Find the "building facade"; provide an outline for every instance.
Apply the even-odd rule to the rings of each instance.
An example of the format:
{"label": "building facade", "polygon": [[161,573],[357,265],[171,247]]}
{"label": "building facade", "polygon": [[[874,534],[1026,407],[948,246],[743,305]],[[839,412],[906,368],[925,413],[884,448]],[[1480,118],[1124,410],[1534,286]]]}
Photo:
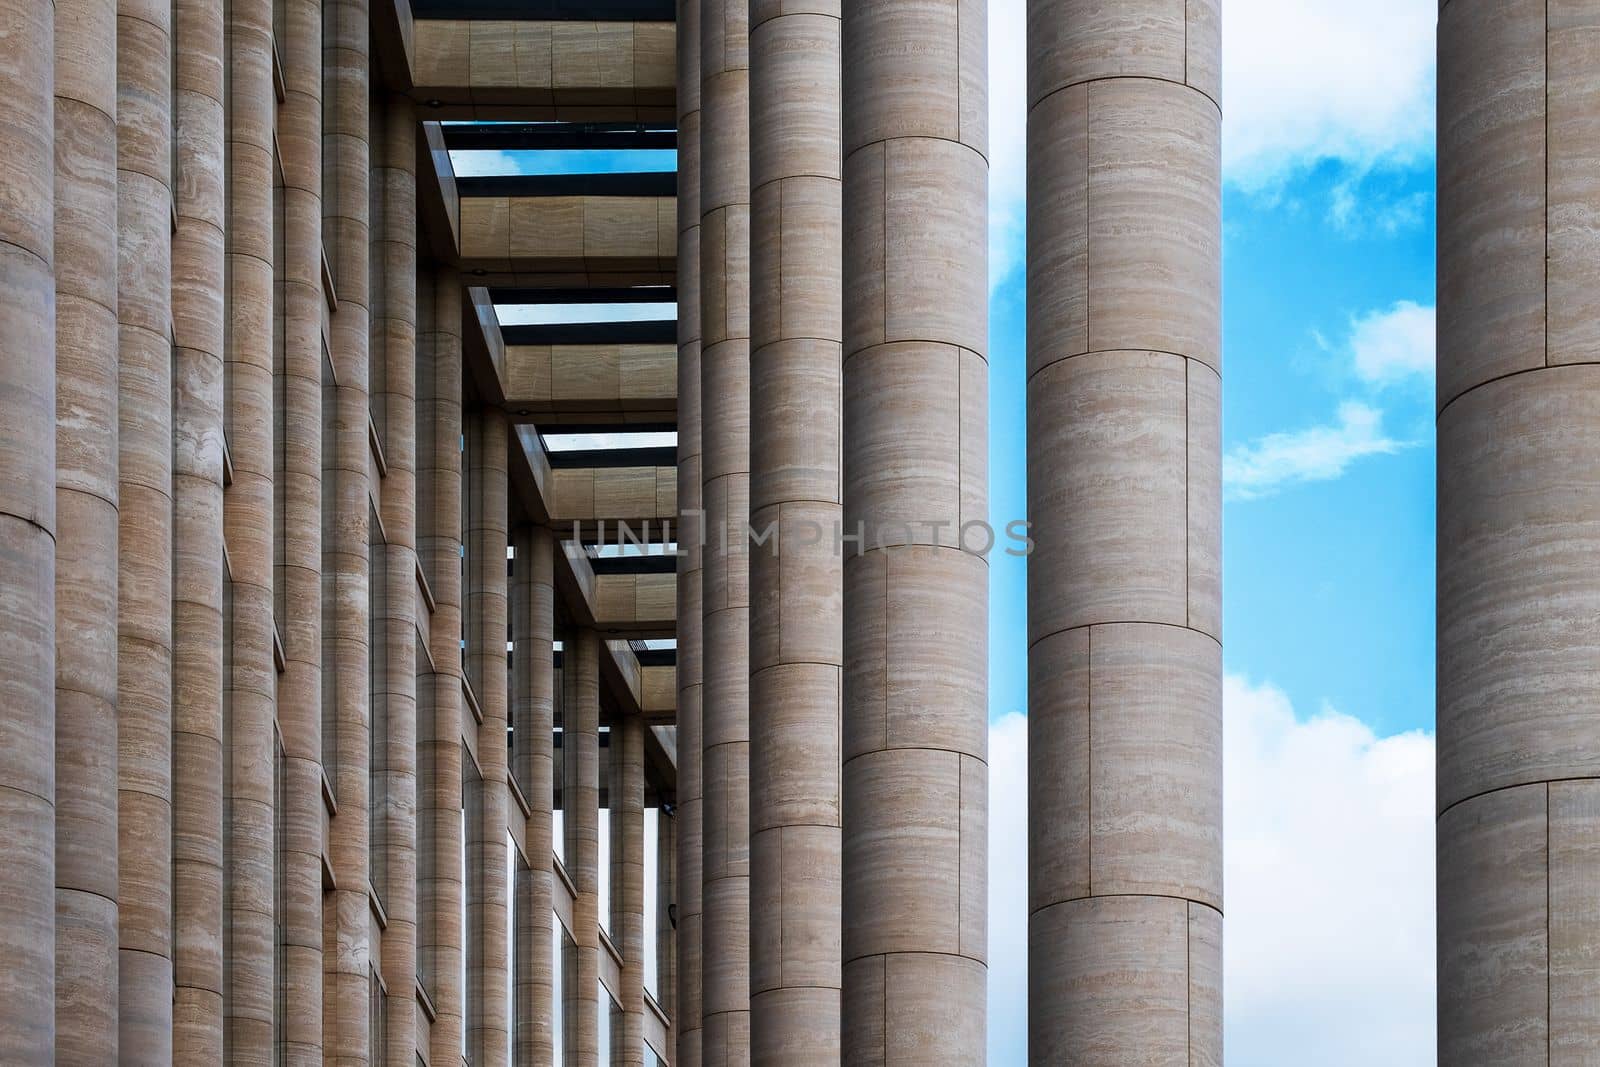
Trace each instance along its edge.
{"label": "building facade", "polygon": [[[0,940],[0,1062],[8,1064],[901,1064],[982,1062],[987,1035],[987,553],[1000,550],[988,507],[987,33],[980,0],[1,0],[0,6]],[[1028,7],[1028,508],[1030,859],[1030,1051],[1036,1064],[1222,1064],[1221,475],[1221,0],[1030,0]],[[1440,10],[1439,974],[1441,1063],[1588,1063],[1600,1051],[1600,728],[1595,727],[1600,363],[1600,10],[1590,0],[1448,0]]]}

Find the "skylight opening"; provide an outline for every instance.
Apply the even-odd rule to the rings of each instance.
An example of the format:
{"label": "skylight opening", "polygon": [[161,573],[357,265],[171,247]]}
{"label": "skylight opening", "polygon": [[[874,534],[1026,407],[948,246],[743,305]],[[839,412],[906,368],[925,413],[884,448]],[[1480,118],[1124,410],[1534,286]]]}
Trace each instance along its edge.
{"label": "skylight opening", "polygon": [[621,450],[677,447],[677,431],[641,432],[553,433],[542,434],[546,449],[551,452]]}
{"label": "skylight opening", "polygon": [[449,154],[456,177],[496,177],[514,175],[536,176],[551,175],[641,173],[671,173],[677,171],[677,153],[675,149],[452,149]]}
{"label": "skylight opening", "polygon": [[569,303],[496,305],[495,310],[501,326],[642,322],[675,322],[677,317],[677,303],[669,301],[656,302],[643,301],[627,303]]}
{"label": "skylight opening", "polygon": [[675,554],[677,550],[677,542],[664,543],[655,542],[644,544],[624,540],[620,542],[610,542],[585,546],[586,555],[594,559],[633,558],[648,556],[666,556]]}

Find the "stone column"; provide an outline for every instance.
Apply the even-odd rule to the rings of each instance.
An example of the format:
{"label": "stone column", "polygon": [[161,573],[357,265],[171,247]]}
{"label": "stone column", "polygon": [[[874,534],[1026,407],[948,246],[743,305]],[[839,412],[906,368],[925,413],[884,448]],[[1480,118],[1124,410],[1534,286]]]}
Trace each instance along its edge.
{"label": "stone column", "polygon": [[1034,1063],[1222,1062],[1221,990],[1220,307],[1219,3],[1214,0],[1149,0],[1111,10],[1084,0],[1031,0],[1029,10],[1028,499],[1035,549],[1029,563],[1030,716],[1030,1055]]}
{"label": "stone column", "polygon": [[369,16],[367,0],[326,0],[324,10],[323,242],[338,304],[330,322],[330,354],[335,380],[332,449],[324,477],[333,477],[331,539],[324,542],[325,596],[332,596],[325,650],[324,686],[332,685],[336,753],[324,753],[338,809],[329,827],[329,851],[335,881],[324,951],[324,1050],[328,1059],[369,1059],[370,932],[369,871],[369,508],[369,248],[370,236]]}
{"label": "stone column", "polygon": [[622,716],[612,728],[609,765],[611,912],[610,931],[622,959],[618,1005],[612,1045],[612,1063],[624,1067],[645,1067],[644,978],[644,789],[643,721],[639,715]]}
{"label": "stone column", "polygon": [[701,375],[702,499],[708,538],[703,557],[702,588],[704,660],[702,728],[702,973],[703,1061],[741,1063],[749,1059],[749,606],[746,528],[749,519],[750,327],[750,183],[747,0],[702,0],[700,28],[702,128],[700,159],[701,260]]}
{"label": "stone column", "polygon": [[511,607],[511,636],[514,643],[511,709],[515,740],[516,776],[530,806],[526,835],[529,867],[518,871],[516,888],[517,974],[515,1033],[517,1067],[542,1067],[552,1061],[552,1021],[560,1006],[553,1003],[552,945],[553,899],[553,719],[554,697],[553,642],[555,599],[553,568],[554,542],[549,531],[525,524],[516,530]]}
{"label": "stone column", "polygon": [[418,554],[434,600],[428,647],[433,670],[426,681],[432,718],[419,723],[419,844],[427,854],[418,876],[418,909],[420,925],[419,971],[437,1012],[430,1030],[430,1063],[456,1063],[463,1051],[464,991],[460,984],[462,951],[460,858],[463,845],[461,830],[463,707],[461,650],[462,336],[461,278],[451,269],[431,271],[419,296],[418,395]]}
{"label": "stone column", "polygon": [[65,1063],[115,1060],[118,1040],[117,793],[118,327],[116,62],[116,9],[114,0],[60,0],[56,5],[54,84],[56,337],[55,457],[56,516],[55,633],[55,970],[56,1056]]}
{"label": "stone column", "polygon": [[914,7],[892,0],[848,0],[842,26],[844,358],[845,529],[864,538],[844,546],[843,921],[842,1056],[848,1063],[981,1062],[985,1048],[987,788],[987,570],[983,521],[987,520],[986,15],[983,0],[944,0]]}
{"label": "stone column", "polygon": [[839,86],[839,9],[835,2],[790,12],[773,0],[751,4],[750,55],[751,129],[751,512],[753,529],[773,532],[773,539],[753,551],[750,568],[752,615],[750,635],[751,1036],[754,1059],[767,1064],[838,1063],[840,995],[840,701],[842,656],[842,560],[832,532],[842,525],[841,442],[841,186]]}
{"label": "stone column", "polygon": [[222,7],[206,0],[175,0],[174,13],[176,179],[174,187],[177,223],[172,240],[172,319],[175,338],[173,404],[174,571],[173,754],[174,1061],[180,1063],[217,1063],[223,1060],[223,674],[223,625],[224,559],[223,526],[225,254],[224,25]]}
{"label": "stone column", "polygon": [[382,661],[374,676],[381,680],[383,717],[378,772],[384,782],[382,806],[374,813],[383,830],[377,857],[386,922],[381,947],[381,970],[388,993],[385,1006],[386,1052],[392,1061],[414,1056],[416,1039],[417,909],[417,556],[416,313],[417,309],[416,118],[414,104],[404,96],[389,93],[383,100],[382,141],[372,174],[380,227],[373,259],[375,309],[371,337],[373,366],[381,371],[381,388],[374,392],[375,420],[382,441],[386,467],[379,512],[385,533]]}
{"label": "stone column", "polygon": [[469,635],[466,650],[466,672],[483,717],[478,734],[481,800],[475,807],[481,822],[466,860],[475,875],[469,882],[467,935],[478,942],[468,958],[476,966],[469,972],[468,1021],[472,1063],[506,1064],[509,1043],[507,931],[507,663],[506,659],[508,503],[507,459],[508,425],[503,412],[487,407],[469,419],[468,544],[465,613]]}
{"label": "stone column", "polygon": [[227,745],[227,844],[225,936],[226,1049],[230,1063],[274,1064],[275,958],[275,745],[274,726],[277,675],[273,649],[275,520],[274,483],[274,145],[273,12],[271,0],[231,0],[228,11],[227,242],[227,435],[232,457],[232,481],[225,491],[223,521],[233,580]]}
{"label": "stone column", "polygon": [[1600,226],[1600,7],[1591,2],[1451,0],[1441,6],[1439,27],[1438,542],[1438,865],[1439,1057],[1441,1063],[1587,1063],[1600,1058],[1600,736],[1594,716],[1600,697],[1600,570]]}
{"label": "stone column", "polygon": [[323,832],[322,671],[323,317],[326,307],[322,273],[322,0],[284,0],[282,40],[278,42],[286,94],[279,111],[278,141],[283,179],[283,348],[277,386],[281,400],[276,416],[282,457],[276,489],[281,530],[279,567],[283,609],[279,622],[286,667],[279,682],[278,720],[284,746],[282,823],[284,1004],[281,1035],[291,1059],[321,1062],[323,1038]]}
{"label": "stone column", "polygon": [[575,627],[563,650],[564,699],[563,752],[565,818],[563,823],[565,866],[574,886],[573,931],[576,952],[575,989],[566,994],[577,1022],[564,1033],[568,1057],[579,1063],[595,1063],[598,1052],[599,923],[598,814],[599,638],[593,630]]}
{"label": "stone column", "polygon": [[678,0],[677,11],[678,202],[677,207],[678,425],[677,498],[679,513],[676,611],[677,773],[677,942],[680,962],[673,1019],[676,1059],[678,1067],[701,1067],[702,1003],[701,931],[702,927],[702,576],[705,523],[701,503],[702,457],[701,453],[700,156],[700,0]]}
{"label": "stone column", "polygon": [[[118,1055],[130,1062],[166,1063],[172,1061],[172,911],[171,880],[172,594],[171,91],[170,6],[119,0],[117,21],[118,359],[118,756]],[[9,147],[0,159],[19,160],[18,150]],[[6,97],[27,108],[12,88]],[[0,335],[21,336],[14,326]]]}
{"label": "stone column", "polygon": [[8,114],[0,135],[0,247],[0,468],[7,473],[0,487],[0,614],[7,622],[0,634],[0,820],[13,843],[0,875],[0,1061],[31,1067],[55,1062],[55,686],[56,319],[53,270],[54,136],[54,4],[27,0],[0,0],[0,88]]}

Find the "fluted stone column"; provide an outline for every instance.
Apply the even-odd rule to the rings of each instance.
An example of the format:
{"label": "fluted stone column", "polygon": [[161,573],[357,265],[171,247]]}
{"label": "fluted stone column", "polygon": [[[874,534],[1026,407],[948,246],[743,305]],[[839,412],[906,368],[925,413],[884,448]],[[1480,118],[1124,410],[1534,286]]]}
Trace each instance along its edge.
{"label": "fluted stone column", "polygon": [[224,25],[222,7],[206,0],[177,0],[174,6],[176,206],[177,224],[172,240],[172,317],[175,339],[173,401],[174,570],[173,755],[174,1062],[215,1064],[223,1059],[224,912],[223,861],[223,634],[224,554],[223,533],[225,253]]}
{"label": "fluted stone column", "polygon": [[749,517],[750,423],[750,201],[748,15],[746,0],[701,0],[701,94],[700,189],[702,505],[708,532],[702,571],[703,654],[702,725],[702,973],[703,1061],[718,1064],[747,1062],[750,1054],[749,805],[749,598],[746,529]]}
{"label": "fluted stone column", "polygon": [[865,538],[844,546],[843,919],[842,1056],[853,1063],[982,1062],[985,1044],[987,789],[987,570],[983,524],[987,517],[986,16],[982,1],[944,0],[914,7],[891,0],[848,0],[842,26],[844,361],[845,535]]}
{"label": "fluted stone column", "polygon": [[1441,6],[1439,30],[1438,803],[1439,1063],[1580,1064],[1600,1060],[1600,739],[1594,712],[1600,697],[1600,571],[1600,198],[1600,5],[1580,0],[1449,1]]}
{"label": "fluted stone column", "polygon": [[419,287],[418,405],[418,554],[434,600],[428,646],[433,669],[426,681],[432,721],[419,722],[419,844],[428,856],[418,875],[419,971],[437,1012],[430,1030],[430,1063],[454,1063],[463,1052],[464,994],[460,981],[463,946],[460,916],[464,889],[461,880],[462,731],[467,714],[463,706],[461,645],[462,341],[461,279],[454,270],[430,270]]}
{"label": "fluted stone column", "polygon": [[381,388],[374,392],[374,420],[383,443],[386,468],[379,512],[386,538],[383,563],[382,661],[373,677],[380,679],[383,721],[376,773],[383,779],[383,804],[374,812],[382,830],[378,877],[387,921],[382,938],[380,968],[388,991],[384,1016],[386,1055],[395,1061],[414,1055],[417,1032],[415,982],[417,971],[417,591],[417,443],[416,426],[417,310],[416,117],[414,104],[405,96],[390,94],[384,97],[381,144],[372,177],[380,227],[374,258],[374,311],[371,338],[373,366],[381,371]]}
{"label": "fluted stone column", "polygon": [[758,0],[750,8],[751,175],[751,525],[757,531],[773,531],[774,540],[754,549],[751,560],[750,701],[751,1042],[754,1058],[763,1064],[820,1064],[839,1061],[840,966],[840,736],[842,561],[833,538],[843,519],[841,472],[841,218],[838,5],[830,3],[788,12],[776,0]]}
{"label": "fluted stone column", "polygon": [[553,720],[554,698],[553,643],[555,596],[553,570],[554,542],[548,530],[524,524],[514,532],[515,555],[511,596],[511,637],[514,643],[511,704],[517,779],[529,805],[526,836],[529,865],[516,873],[516,923],[515,1064],[519,1067],[542,1067],[552,1061],[552,1019],[561,1006],[553,1004],[552,944],[553,902]]}
{"label": "fluted stone column", "polygon": [[232,456],[232,480],[224,495],[224,528],[233,578],[231,636],[226,684],[229,688],[226,904],[226,1045],[229,1063],[274,1064],[275,956],[275,759],[274,719],[277,675],[273,649],[275,520],[274,511],[274,153],[273,12],[271,0],[233,0],[228,8],[227,245],[228,249],[227,434]]}
{"label": "fluted stone column", "polygon": [[335,378],[332,450],[323,476],[333,478],[331,541],[324,542],[325,596],[331,596],[330,632],[324,633],[324,686],[333,685],[335,754],[324,754],[338,807],[329,829],[329,850],[336,886],[331,896],[334,912],[324,949],[324,1047],[327,1058],[365,1060],[369,1057],[370,934],[369,873],[369,545],[369,246],[370,236],[369,20],[367,0],[324,0],[323,240],[338,305],[330,323],[330,355]]}
{"label": "fluted stone column", "polygon": [[621,716],[612,729],[609,755],[611,935],[622,960],[617,1011],[613,1017],[612,1063],[624,1067],[645,1067],[644,945],[644,788],[643,719],[638,715]]}
{"label": "fluted stone column", "polygon": [[673,1018],[676,1060],[679,1067],[700,1067],[702,1028],[702,715],[702,598],[704,515],[701,506],[702,454],[701,412],[700,195],[700,0],[678,0],[677,11],[678,205],[677,209],[678,425],[677,498],[679,511],[676,613],[677,881],[675,889],[678,917],[676,936],[680,961]]}
{"label": "fluted stone column", "polygon": [[282,39],[277,42],[286,96],[280,106],[278,136],[283,183],[283,345],[277,385],[280,399],[276,417],[282,458],[276,488],[280,537],[279,578],[283,609],[278,619],[286,667],[279,681],[278,720],[284,748],[282,825],[283,919],[283,1010],[281,1037],[292,1061],[321,1062],[323,1031],[323,897],[322,846],[324,816],[322,731],[323,401],[323,316],[326,305],[322,276],[322,0],[284,0]]}
{"label": "fluted stone column", "polygon": [[7,473],[0,486],[0,613],[7,623],[0,633],[0,819],[12,844],[0,869],[0,1061],[31,1067],[55,1062],[55,674],[56,319],[53,270],[54,136],[54,4],[25,0],[0,0],[0,90],[7,104],[0,131],[0,239],[0,468]]}
{"label": "fluted stone column", "polygon": [[468,581],[465,600],[467,675],[483,715],[476,748],[482,775],[468,786],[482,790],[478,803],[469,807],[469,820],[475,811],[481,825],[470,831],[468,935],[477,942],[470,954],[468,1009],[469,1043],[473,1063],[506,1064],[511,1023],[508,1017],[507,898],[507,663],[506,659],[508,503],[507,459],[508,422],[500,410],[485,407],[468,420]]}
{"label": "fluted stone column", "polygon": [[575,628],[563,649],[563,680],[565,686],[563,740],[564,858],[575,892],[573,911],[573,932],[576,954],[575,989],[565,992],[577,1023],[564,1033],[568,1057],[579,1063],[594,1063],[598,1054],[599,906],[598,833],[599,791],[598,787],[599,667],[600,646],[597,634],[591,629]]}
{"label": "fluted stone column", "polygon": [[118,320],[116,62],[116,8],[114,0],[59,0],[55,7],[54,117],[55,121],[56,415],[55,734],[56,788],[55,879],[56,1056],[65,1063],[115,1060],[118,1040],[117,797]]}
{"label": "fluted stone column", "polygon": [[1030,1058],[1035,1064],[1222,1063],[1221,973],[1220,320],[1219,4],[1213,0],[1151,0],[1112,8],[1082,0],[1031,0],[1029,11],[1029,154],[1028,341],[1029,511],[1036,546],[1029,563],[1030,716]]}
{"label": "fluted stone column", "polygon": [[[128,1062],[166,1063],[172,1060],[172,898],[171,894],[172,578],[171,121],[171,27],[169,5],[119,0],[117,21],[118,429],[118,783],[118,1052]],[[9,148],[0,159],[17,158]]]}

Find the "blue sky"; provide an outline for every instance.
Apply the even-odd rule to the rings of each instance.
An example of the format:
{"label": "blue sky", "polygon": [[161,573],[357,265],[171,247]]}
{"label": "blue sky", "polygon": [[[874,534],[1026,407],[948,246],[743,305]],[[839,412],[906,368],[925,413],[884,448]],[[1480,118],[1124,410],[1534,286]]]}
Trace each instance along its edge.
{"label": "blue sky", "polygon": [[[1224,568],[1227,908],[1225,980],[1228,1067],[1432,1064],[1433,1060],[1433,588],[1434,0],[1226,0],[1224,42]],[[990,1063],[1022,1064],[1026,1049],[1025,562],[998,555],[991,559]],[[1025,514],[1023,341],[1023,0],[990,0],[991,152],[991,513],[998,525]],[[661,161],[621,157],[585,159],[582,169],[654,169]],[[482,171],[523,169],[523,162],[485,153]]]}

